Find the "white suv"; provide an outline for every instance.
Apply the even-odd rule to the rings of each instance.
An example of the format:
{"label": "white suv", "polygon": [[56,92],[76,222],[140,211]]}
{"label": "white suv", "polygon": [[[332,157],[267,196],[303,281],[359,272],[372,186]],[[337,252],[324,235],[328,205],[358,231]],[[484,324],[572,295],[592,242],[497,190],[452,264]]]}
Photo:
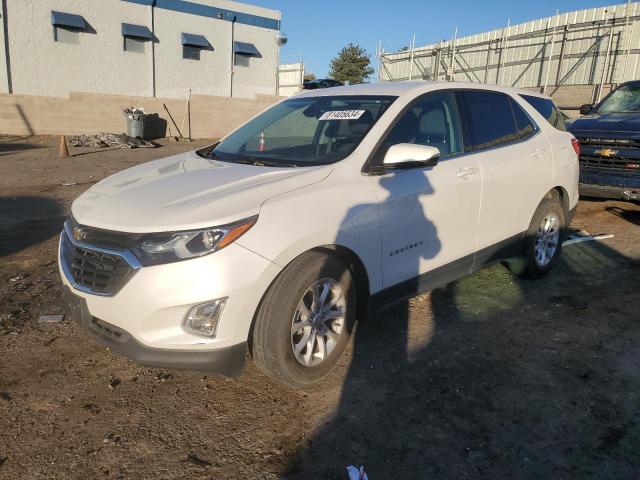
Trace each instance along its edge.
{"label": "white suv", "polygon": [[578,199],[578,142],[564,130],[562,118],[549,98],[530,92],[477,84],[417,82],[351,86],[306,92],[276,104],[210,147],[133,167],[97,183],[75,201],[61,236],[59,260],[65,296],[73,316],[93,338],[145,365],[212,371],[236,377],[243,371],[247,351],[266,374],[294,386],[308,385],[329,374],[343,352],[357,317],[362,320],[368,306],[396,301],[450,282],[503,259],[519,272],[538,277],[546,272],[560,254],[562,231],[569,223]]}

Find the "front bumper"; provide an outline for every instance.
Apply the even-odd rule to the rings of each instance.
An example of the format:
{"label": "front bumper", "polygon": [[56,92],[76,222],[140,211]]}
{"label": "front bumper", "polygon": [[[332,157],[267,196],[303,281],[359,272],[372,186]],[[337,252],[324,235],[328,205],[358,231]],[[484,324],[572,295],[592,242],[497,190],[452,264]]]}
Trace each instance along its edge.
{"label": "front bumper", "polygon": [[586,197],[593,197],[615,199],[619,199],[627,201],[640,202],[640,187],[637,189],[633,189],[622,187],[588,184],[579,184],[580,195]]}
{"label": "front bumper", "polygon": [[237,377],[242,374],[246,362],[247,346],[246,342],[224,348],[209,351],[173,350],[149,347],[139,342],[126,331],[92,316],[89,312],[85,299],[73,293],[69,287],[63,286],[63,298],[70,316],[72,320],[79,324],[87,335],[115,352],[123,355],[142,365],[153,367],[183,369],[218,373],[231,377]]}
{"label": "front bumper", "polygon": [[580,196],[587,197],[594,197],[616,199],[628,201],[640,201],[640,171],[618,171],[610,169],[600,169],[582,166],[580,170],[579,185],[579,190]]}
{"label": "front bumper", "polygon": [[[72,316],[82,324],[87,334],[112,349],[145,365],[172,368],[181,368],[217,372],[231,376],[241,373],[245,361],[246,347],[252,320],[263,294],[282,268],[236,243],[219,251],[202,257],[168,264],[139,268],[126,281],[118,291],[111,295],[98,295],[78,288],[63,267],[64,259],[59,255],[61,278]],[[229,298],[219,321],[215,337],[203,337],[184,330],[182,324],[192,306],[225,297]]]}

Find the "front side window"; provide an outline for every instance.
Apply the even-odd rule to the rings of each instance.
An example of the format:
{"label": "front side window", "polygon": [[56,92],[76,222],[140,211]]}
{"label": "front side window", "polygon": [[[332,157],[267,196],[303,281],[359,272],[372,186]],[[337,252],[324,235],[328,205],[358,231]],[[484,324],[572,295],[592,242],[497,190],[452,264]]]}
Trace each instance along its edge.
{"label": "front side window", "polygon": [[183,59],[196,60],[200,60],[201,56],[201,48],[192,46],[184,45],[183,46]]}
{"label": "front side window", "polygon": [[80,44],[80,29],[59,25],[55,25],[55,40],[56,42],[72,44]]}
{"label": "front side window", "polygon": [[225,138],[212,152],[214,158],[224,161],[269,166],[308,166],[334,163],[343,159],[350,155],[396,97],[384,96],[322,96],[307,98],[295,98],[282,102],[261,114]]}
{"label": "front side window", "polygon": [[380,165],[387,151],[391,146],[402,143],[417,144],[436,147],[440,152],[440,158],[445,158],[463,152],[462,130],[455,95],[451,92],[436,92],[425,95],[412,105],[401,116],[386,136],[373,161],[374,165]]}
{"label": "front side window", "polygon": [[510,99],[507,95],[497,92],[468,90],[461,92],[463,100],[467,108],[469,119],[469,130],[471,134],[470,150],[480,150],[498,146],[516,141],[520,139],[516,125]]}
{"label": "front side window", "polygon": [[520,95],[525,100],[552,125],[557,129],[563,131],[567,131],[564,118],[552,100],[529,95]]}
{"label": "front side window", "polygon": [[640,112],[640,86],[630,85],[620,87],[603,100],[596,108],[596,113],[608,113],[631,112]]}

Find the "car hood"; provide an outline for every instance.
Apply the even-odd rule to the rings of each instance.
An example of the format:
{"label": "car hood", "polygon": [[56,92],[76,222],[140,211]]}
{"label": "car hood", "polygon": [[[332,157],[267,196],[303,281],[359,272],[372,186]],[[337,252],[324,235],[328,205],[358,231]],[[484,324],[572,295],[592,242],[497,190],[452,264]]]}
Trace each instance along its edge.
{"label": "car hood", "polygon": [[134,233],[143,233],[184,230],[222,225],[258,214],[262,204],[270,198],[323,180],[332,172],[332,166],[292,168],[267,167],[228,163],[202,158],[193,151],[143,164],[120,172],[97,183],[75,200],[72,206],[72,214],[80,224],[110,230]]}
{"label": "car hood", "polygon": [[633,134],[640,137],[640,113],[634,112],[632,113],[605,113],[607,114],[596,113],[590,114],[572,121],[568,126],[569,131],[573,133],[582,132],[609,132],[613,134],[622,134],[624,135]]}

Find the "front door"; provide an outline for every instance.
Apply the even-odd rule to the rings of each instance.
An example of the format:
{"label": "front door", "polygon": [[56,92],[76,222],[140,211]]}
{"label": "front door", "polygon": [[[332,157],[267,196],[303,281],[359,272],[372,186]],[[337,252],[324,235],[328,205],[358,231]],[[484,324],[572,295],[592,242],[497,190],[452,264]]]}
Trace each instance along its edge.
{"label": "front door", "polygon": [[378,196],[381,222],[381,247],[383,282],[385,289],[429,272],[434,276],[451,266],[468,271],[471,266],[476,245],[477,226],[481,196],[481,176],[475,154],[465,154],[459,113],[454,93],[450,91],[428,93],[419,98],[402,114],[384,140],[373,160],[379,164],[390,146],[401,143],[413,143],[437,147],[440,151],[440,160],[436,166],[389,172],[382,175],[370,177]]}

